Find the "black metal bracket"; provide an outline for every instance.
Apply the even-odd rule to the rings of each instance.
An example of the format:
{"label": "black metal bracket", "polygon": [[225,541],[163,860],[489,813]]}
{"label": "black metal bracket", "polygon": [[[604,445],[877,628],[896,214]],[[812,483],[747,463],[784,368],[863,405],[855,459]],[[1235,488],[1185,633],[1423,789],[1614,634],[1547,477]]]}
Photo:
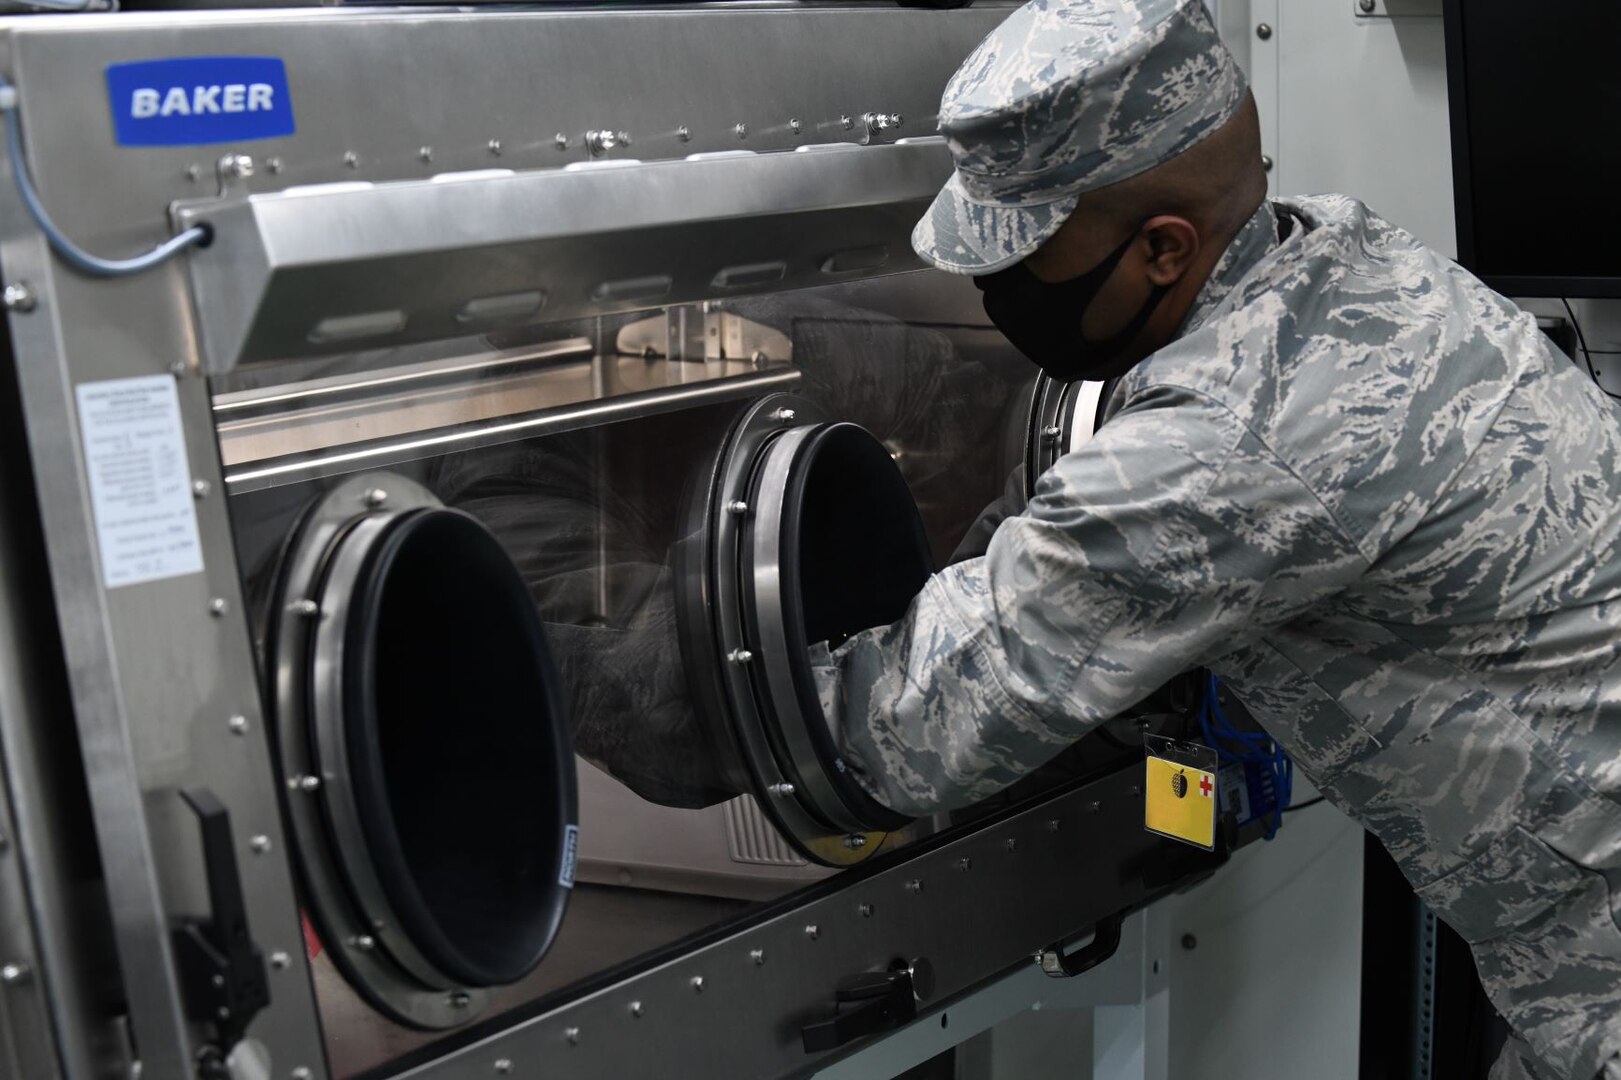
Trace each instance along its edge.
{"label": "black metal bracket", "polygon": [[1112,957],[1118,949],[1121,939],[1123,916],[1117,914],[1101,920],[1096,926],[1092,940],[1085,946],[1071,954],[1065,954],[1062,941],[1038,953],[1038,961],[1043,973],[1054,978],[1071,978],[1092,970]]}
{"label": "black metal bracket", "polygon": [[914,983],[914,971],[927,971],[925,962],[919,961],[907,966],[898,966],[886,971],[863,973],[843,981],[835,990],[837,1014],[830,1019],[806,1025],[801,1031],[805,1053],[814,1053],[835,1049],[861,1037],[895,1029],[915,1019],[917,1015],[917,987]]}
{"label": "black metal bracket", "polygon": [[195,1021],[214,1025],[219,1059],[223,1059],[242,1037],[253,1017],[271,1001],[264,958],[250,936],[228,812],[222,802],[207,788],[189,788],[179,794],[198,817],[211,909],[210,918],[182,918],[173,933],[174,950],[188,1017]]}

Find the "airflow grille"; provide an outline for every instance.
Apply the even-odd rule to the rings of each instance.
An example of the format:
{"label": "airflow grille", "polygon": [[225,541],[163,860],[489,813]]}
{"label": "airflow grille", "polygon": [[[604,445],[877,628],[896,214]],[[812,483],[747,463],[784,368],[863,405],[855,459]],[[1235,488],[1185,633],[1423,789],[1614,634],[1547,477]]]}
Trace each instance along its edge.
{"label": "airflow grille", "polygon": [[767,820],[752,796],[745,795],[726,802],[724,808],[729,852],[732,860],[738,863],[774,866],[804,866],[808,863],[794,851]]}

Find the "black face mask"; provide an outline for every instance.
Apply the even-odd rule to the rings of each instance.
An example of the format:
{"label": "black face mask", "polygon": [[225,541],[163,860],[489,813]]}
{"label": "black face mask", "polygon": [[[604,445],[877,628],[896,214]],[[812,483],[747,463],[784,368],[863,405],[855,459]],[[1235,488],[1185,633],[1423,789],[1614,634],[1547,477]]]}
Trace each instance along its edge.
{"label": "black face mask", "polygon": [[1081,321],[1093,300],[1124,257],[1138,233],[1134,233],[1094,268],[1076,277],[1055,283],[1042,282],[1021,262],[1005,270],[975,278],[976,285],[982,290],[984,310],[992,322],[1018,350],[1043,369],[1050,377],[1065,382],[1080,379],[1103,380],[1125,374],[1137,361],[1121,361],[1120,355],[1143,330],[1170,286],[1156,286],[1141,308],[1121,330],[1098,342],[1086,340]]}

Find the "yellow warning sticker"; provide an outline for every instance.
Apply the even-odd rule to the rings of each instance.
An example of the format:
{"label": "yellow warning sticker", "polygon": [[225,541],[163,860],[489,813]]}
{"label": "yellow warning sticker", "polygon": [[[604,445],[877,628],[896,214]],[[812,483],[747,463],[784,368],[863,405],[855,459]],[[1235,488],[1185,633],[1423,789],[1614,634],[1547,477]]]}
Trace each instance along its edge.
{"label": "yellow warning sticker", "polygon": [[1216,774],[1150,754],[1146,760],[1145,803],[1145,827],[1150,831],[1207,849],[1213,849],[1217,814]]}

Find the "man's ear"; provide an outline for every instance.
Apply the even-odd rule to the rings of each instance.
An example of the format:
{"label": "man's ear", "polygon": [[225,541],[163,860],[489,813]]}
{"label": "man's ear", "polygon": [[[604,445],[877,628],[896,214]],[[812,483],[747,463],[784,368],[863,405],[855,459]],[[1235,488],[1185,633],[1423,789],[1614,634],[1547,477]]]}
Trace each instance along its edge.
{"label": "man's ear", "polygon": [[1147,220],[1142,231],[1149,244],[1150,253],[1146,266],[1147,277],[1155,286],[1173,286],[1186,274],[1197,258],[1200,248],[1200,238],[1197,228],[1187,219],[1171,215],[1161,215]]}

